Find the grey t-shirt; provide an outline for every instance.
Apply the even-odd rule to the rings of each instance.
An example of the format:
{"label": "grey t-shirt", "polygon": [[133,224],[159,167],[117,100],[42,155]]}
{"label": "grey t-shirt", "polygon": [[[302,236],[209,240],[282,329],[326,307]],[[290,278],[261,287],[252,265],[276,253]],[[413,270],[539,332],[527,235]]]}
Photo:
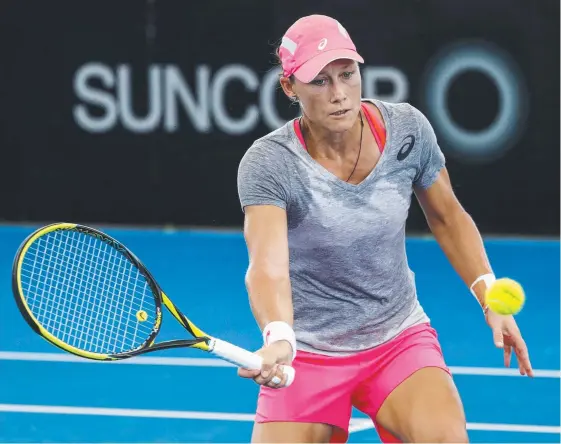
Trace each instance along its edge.
{"label": "grey t-shirt", "polygon": [[414,186],[429,187],[435,180],[445,161],[430,123],[420,111],[406,103],[394,104],[366,98],[381,110],[386,128],[386,145],[373,171],[358,185],[350,184],[336,177],[311,157],[298,138],[292,121],[254,142],[240,161],[238,176],[238,191],[242,208],[249,205],[274,205],[287,210],[290,274],[294,312],[294,326],[298,349],[328,355],[345,355],[368,349],[390,340],[406,328],[429,320],[418,301],[413,272],[409,269],[405,247],[405,226]]}

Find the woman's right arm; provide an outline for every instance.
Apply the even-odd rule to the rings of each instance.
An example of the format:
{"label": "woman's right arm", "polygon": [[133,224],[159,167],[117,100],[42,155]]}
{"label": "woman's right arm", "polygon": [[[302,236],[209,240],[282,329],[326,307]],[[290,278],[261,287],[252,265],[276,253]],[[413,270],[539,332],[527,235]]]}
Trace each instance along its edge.
{"label": "woman's right arm", "polygon": [[[239,165],[237,182],[240,201],[244,214],[244,235],[248,251],[249,264],[245,278],[251,309],[257,323],[263,333],[264,347],[256,352],[264,359],[261,370],[238,369],[238,374],[243,377],[252,378],[258,383],[273,387],[283,386],[286,380],[278,365],[290,365],[296,352],[296,342],[292,328],[293,320],[293,311],[289,267],[287,214],[286,209],[290,203],[290,185],[289,168],[284,157],[284,149],[277,144],[258,141],[243,156]],[[271,379],[276,375],[282,382],[276,386]]]}

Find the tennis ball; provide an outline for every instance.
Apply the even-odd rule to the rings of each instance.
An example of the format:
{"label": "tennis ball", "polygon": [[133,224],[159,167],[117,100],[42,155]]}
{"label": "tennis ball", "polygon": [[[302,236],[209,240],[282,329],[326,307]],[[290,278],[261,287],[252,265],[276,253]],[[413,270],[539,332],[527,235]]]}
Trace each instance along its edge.
{"label": "tennis ball", "polygon": [[485,301],[489,308],[489,309],[498,314],[505,315],[514,315],[520,312],[524,305],[525,301],[525,293],[521,285],[517,282],[508,278],[499,278],[488,287],[485,293]]}
{"label": "tennis ball", "polygon": [[148,314],[143,310],[139,310],[136,315],[138,321],[143,322],[147,320],[148,318]]}

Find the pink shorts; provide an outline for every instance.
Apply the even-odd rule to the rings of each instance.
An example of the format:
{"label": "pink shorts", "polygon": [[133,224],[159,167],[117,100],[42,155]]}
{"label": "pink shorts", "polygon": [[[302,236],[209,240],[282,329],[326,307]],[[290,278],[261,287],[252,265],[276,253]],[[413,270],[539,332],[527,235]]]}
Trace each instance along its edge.
{"label": "pink shorts", "polygon": [[445,363],[435,330],[427,323],[408,328],[395,338],[375,348],[349,356],[335,357],[299,351],[293,363],[296,371],[295,381],[290,387],[281,389],[261,388],[259,395],[256,416],[256,421],[260,423],[271,422],[295,422],[326,423],[335,427],[331,442],[346,442],[348,438],[348,429],[353,406],[368,415],[373,421],[382,442],[399,442],[396,438],[377,424],[375,419],[378,411],[386,398],[398,385],[419,369],[426,367],[438,367],[450,373]]}

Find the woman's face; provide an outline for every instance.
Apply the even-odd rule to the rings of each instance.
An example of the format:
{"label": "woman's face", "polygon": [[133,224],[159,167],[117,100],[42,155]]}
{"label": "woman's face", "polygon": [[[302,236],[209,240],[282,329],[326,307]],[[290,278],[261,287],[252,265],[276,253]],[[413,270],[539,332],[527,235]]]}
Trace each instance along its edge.
{"label": "woman's face", "polygon": [[301,106],[303,115],[316,126],[320,126],[329,131],[336,132],[343,132],[349,130],[354,124],[359,114],[362,93],[361,88],[361,78],[357,62],[346,59],[339,59],[330,63],[309,83],[304,83],[295,78],[293,82],[286,78],[281,78],[281,84],[285,92],[289,97],[296,96]]}

